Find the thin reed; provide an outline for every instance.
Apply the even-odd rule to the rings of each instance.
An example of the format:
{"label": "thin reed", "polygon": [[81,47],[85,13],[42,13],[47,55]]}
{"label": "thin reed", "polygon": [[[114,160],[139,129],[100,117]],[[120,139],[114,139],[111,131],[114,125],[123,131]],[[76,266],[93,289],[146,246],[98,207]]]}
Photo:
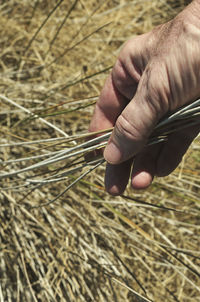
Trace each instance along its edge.
{"label": "thin reed", "polygon": [[[10,177],[17,184],[19,174],[20,176],[19,181],[21,184],[23,178],[25,183],[14,187],[15,190],[26,187],[29,188],[30,183],[31,184],[43,185],[49,183],[66,180],[67,176],[79,171],[80,173],[85,167],[89,167],[88,171],[78,176],[77,177],[77,181],[73,181],[73,185],[84,176],[91,172],[100,165],[104,163],[103,153],[100,158],[94,158],[91,154],[91,160],[86,159],[87,154],[105,147],[113,129],[106,129],[102,131],[105,134],[97,133],[88,133],[72,136],[67,136],[64,132],[64,136],[62,137],[32,141],[28,141],[17,143],[11,143],[1,144],[0,147],[2,148],[18,146],[24,148],[30,147],[34,145],[38,148],[39,154],[20,158],[1,161],[1,168],[5,167],[10,171],[6,172],[0,173],[0,179]],[[182,108],[164,118],[158,123],[148,141],[147,145],[157,144],[166,141],[169,134],[200,123],[199,114],[200,116],[200,99],[188,105],[186,105]],[[53,173],[48,168],[48,172],[44,173],[44,178],[37,179],[37,175],[41,173],[39,169],[62,162],[65,162],[65,167],[61,172],[55,173],[61,169],[54,169]],[[1,99],[15,105],[30,115],[34,115],[33,113],[2,95],[0,95],[0,99]],[[37,115],[34,117],[38,119],[63,135],[63,131],[56,127]],[[18,169],[16,167],[12,170],[13,165],[21,164],[25,167]],[[29,176],[27,173],[33,171],[36,175],[36,179],[34,179],[34,175]],[[72,147],[65,148],[64,144],[72,144]],[[60,149],[56,151],[50,150],[56,146]],[[12,187],[1,188],[1,189],[12,190]],[[44,147],[37,147],[43,145],[48,142],[48,146]],[[88,139],[86,141],[79,143],[82,139]],[[92,165],[96,164],[95,167],[90,168],[90,165]],[[72,188],[71,184],[67,187]],[[36,163],[32,164],[35,159]],[[91,135],[93,138],[89,139]]]}

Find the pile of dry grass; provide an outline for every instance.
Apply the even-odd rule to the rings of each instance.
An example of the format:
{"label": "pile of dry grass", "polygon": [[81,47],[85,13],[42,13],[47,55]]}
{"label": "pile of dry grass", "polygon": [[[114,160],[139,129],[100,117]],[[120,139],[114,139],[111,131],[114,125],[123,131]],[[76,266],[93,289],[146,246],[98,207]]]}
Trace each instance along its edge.
{"label": "pile of dry grass", "polygon": [[[192,146],[187,156],[177,170],[167,178],[156,180],[150,189],[140,193],[127,190],[124,196],[113,198],[104,192],[103,183],[104,166],[102,165],[62,195],[66,188],[79,174],[62,175],[62,179],[43,184],[30,182],[31,178],[43,179],[48,175],[55,176],[73,168],[74,161],[54,163],[29,172],[0,179],[0,301],[162,301],[200,301],[200,287],[199,276],[200,254],[199,195],[200,177],[198,173],[200,149],[198,139]],[[86,133],[94,104],[110,68],[114,62],[121,44],[130,36],[140,34],[173,17],[185,5],[184,1],[137,0],[105,1],[59,1],[55,3],[48,1],[28,1],[10,0],[0,3],[0,23],[1,27],[0,46],[0,61],[1,141],[0,154],[1,174],[22,169],[27,165],[27,160],[17,161],[22,158],[29,158],[29,164],[35,164],[38,160],[37,156],[47,156],[73,146],[75,137],[70,141],[66,138]],[[76,158],[75,163],[82,164],[81,158]],[[83,174],[89,167],[82,167]]]}

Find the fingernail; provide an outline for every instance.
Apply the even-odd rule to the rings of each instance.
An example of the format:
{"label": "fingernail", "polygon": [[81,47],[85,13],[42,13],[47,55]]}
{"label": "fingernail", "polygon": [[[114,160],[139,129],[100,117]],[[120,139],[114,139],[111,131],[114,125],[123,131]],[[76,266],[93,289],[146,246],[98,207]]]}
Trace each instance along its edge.
{"label": "fingernail", "polygon": [[112,142],[110,143],[109,143],[105,149],[104,153],[104,157],[107,162],[111,164],[117,164],[121,162],[122,158],[122,154],[118,147]]}

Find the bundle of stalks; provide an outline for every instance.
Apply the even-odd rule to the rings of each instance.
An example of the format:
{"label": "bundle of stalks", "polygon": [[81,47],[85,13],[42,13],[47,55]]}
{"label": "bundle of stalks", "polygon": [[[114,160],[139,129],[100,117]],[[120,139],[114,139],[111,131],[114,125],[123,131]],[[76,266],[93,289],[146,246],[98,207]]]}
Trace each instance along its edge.
{"label": "bundle of stalks", "polygon": [[[95,151],[105,147],[113,129],[108,129],[97,133],[91,133],[66,137],[66,136],[56,138],[45,139],[15,143],[8,143],[0,145],[1,148],[12,147],[29,148],[37,146],[40,154],[15,159],[11,159],[1,162],[2,170],[5,166],[9,171],[0,174],[0,179],[5,178],[10,178],[12,185],[9,187],[2,187],[3,190],[13,190],[18,191],[22,188],[34,189],[35,185],[40,187],[46,184],[64,181],[71,175],[75,173],[80,172],[85,168],[88,168],[70,183],[67,188],[54,199],[46,204],[46,205],[54,201],[68,191],[75,184],[88,174],[105,162],[102,156],[88,160],[86,159],[89,152]],[[172,114],[166,117],[158,123],[148,141],[147,146],[159,143],[164,142],[171,133],[196,125],[200,123],[199,114],[200,116],[200,100],[196,100],[196,101],[178,110]],[[6,97],[0,95],[1,99],[15,105],[24,111],[28,111]],[[50,167],[61,162],[64,163],[64,167],[55,169]],[[52,150],[56,146],[62,149],[56,151]],[[79,141],[87,138],[86,142],[79,143]],[[26,166],[20,168],[16,167],[21,164]],[[65,149],[66,144],[73,145]],[[94,137],[95,135],[99,136],[95,138],[89,139],[90,136]],[[46,172],[42,172],[45,167],[48,167]],[[40,117],[43,123],[48,123]],[[36,180],[34,177],[33,170],[36,175]],[[34,161],[37,162],[33,164],[29,164]],[[39,175],[44,175],[42,179],[41,176],[37,177]],[[46,147],[42,146],[47,143]],[[11,168],[13,164],[15,168]],[[41,155],[41,150],[44,151]]]}
{"label": "bundle of stalks", "polygon": [[[102,157],[87,160],[88,152],[105,147],[112,129],[99,133],[88,134],[87,130],[95,102],[122,43],[131,36],[143,33],[175,16],[188,1],[133,0],[119,1],[64,1],[29,1],[9,0],[0,3],[0,23],[1,27],[0,44],[0,126],[1,136],[0,145],[0,302],[55,301],[110,301],[139,301],[200,302],[200,250],[200,233],[199,216],[200,204],[199,191],[200,185],[199,166],[200,145],[197,137],[180,165],[172,175],[162,179],[155,179],[153,184],[148,190],[137,192],[127,188],[123,196],[111,197],[104,190],[104,175],[105,165]],[[199,100],[160,120],[148,143],[164,143],[170,133],[199,122]]]}

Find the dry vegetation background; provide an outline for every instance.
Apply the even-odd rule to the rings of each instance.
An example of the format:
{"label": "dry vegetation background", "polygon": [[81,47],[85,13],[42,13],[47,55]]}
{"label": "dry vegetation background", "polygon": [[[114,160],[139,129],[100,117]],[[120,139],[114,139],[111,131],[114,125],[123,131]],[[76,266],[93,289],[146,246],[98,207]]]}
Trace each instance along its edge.
{"label": "dry vegetation background", "polygon": [[[172,175],[163,179],[156,179],[150,189],[143,192],[135,192],[129,189],[120,197],[112,197],[105,193],[103,185],[104,165],[93,171],[52,203],[46,206],[41,205],[54,199],[78,176],[80,172],[66,176],[62,181],[55,181],[39,186],[29,181],[33,177],[40,179],[47,175],[65,171],[73,165],[65,161],[22,174],[0,179],[0,301],[70,301],[135,301],[179,301],[183,302],[200,301],[200,192],[200,146],[198,138],[193,144],[180,166]],[[187,1],[147,0],[75,0],[51,1],[8,0],[0,2],[0,100],[1,104],[0,119],[0,156],[1,174],[27,166],[27,161],[14,162],[11,160],[39,155],[68,148],[74,142],[58,141],[52,142],[47,139],[87,133],[87,129],[94,105],[102,86],[122,44],[132,35],[141,34],[170,19],[185,5]],[[43,139],[43,141],[28,146],[22,143]],[[31,164],[35,163],[38,159],[31,159]]]}

